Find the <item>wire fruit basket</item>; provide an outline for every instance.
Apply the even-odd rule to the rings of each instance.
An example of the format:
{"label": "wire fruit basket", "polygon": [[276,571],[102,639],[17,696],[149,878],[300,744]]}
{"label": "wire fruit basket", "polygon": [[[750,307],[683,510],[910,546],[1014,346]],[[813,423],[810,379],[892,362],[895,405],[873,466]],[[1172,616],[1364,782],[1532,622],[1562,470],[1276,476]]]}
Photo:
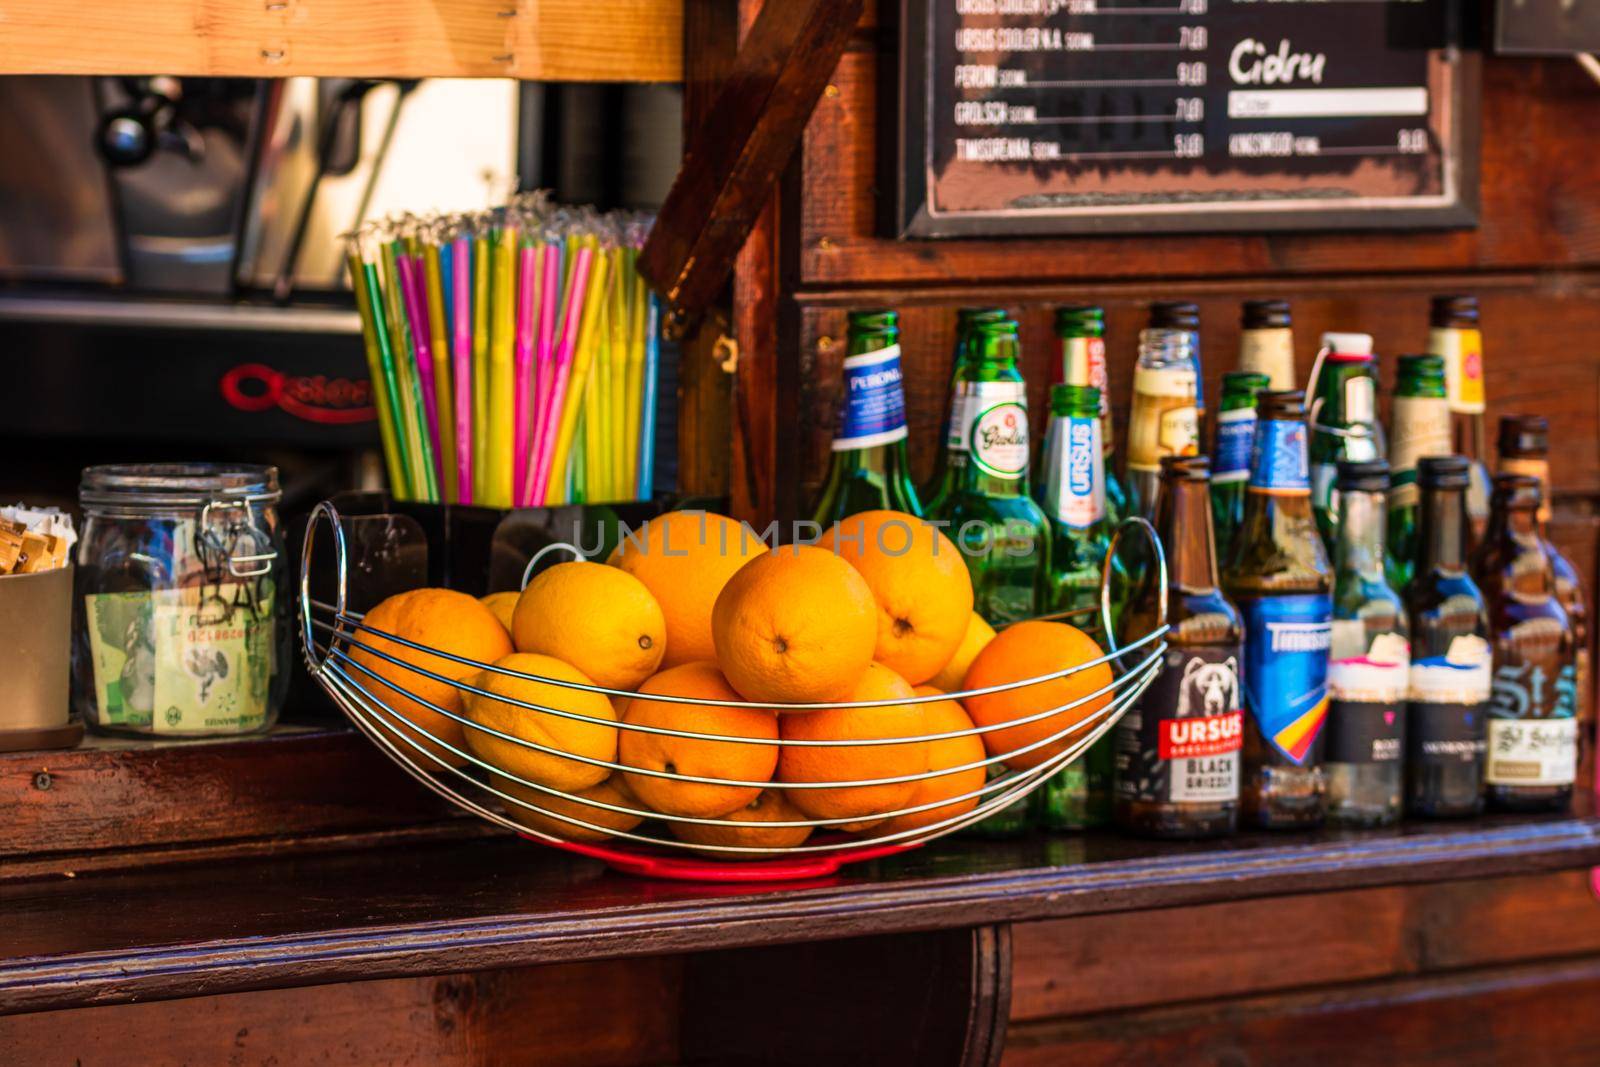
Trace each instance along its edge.
{"label": "wire fruit basket", "polygon": [[[1116,529],[1101,570],[1099,606],[1068,614],[1096,614],[1106,653],[1095,659],[1042,675],[979,689],[906,698],[802,704],[761,704],[629,691],[524,673],[459,657],[368,626],[348,605],[350,560],[343,520],[334,505],[323,501],[313,512],[304,537],[300,588],[301,640],[307,669],[358,729],[416,780],[459,807],[533,841],[604,861],[617,870],[648,877],[712,881],[779,881],[828,876],[844,865],[899,853],[980,822],[1023,798],[1102,739],[1154,681],[1167,648],[1167,567],[1159,538],[1148,521],[1131,517]],[[902,746],[976,736],[985,741],[983,759],[912,773],[843,781],[750,780],[693,775],[584,756],[486,726],[405,686],[411,676],[534,714],[595,726],[709,744],[831,747],[856,753],[872,746]],[[619,790],[616,802],[575,794],[513,773],[423,726],[395,706],[402,699],[460,726],[536,754],[605,768],[610,776],[641,775],[696,786],[791,791],[905,786],[982,770],[986,776],[980,787],[874,813],[872,826],[910,819],[913,825],[866,838],[842,830],[861,826],[862,816],[744,821],[663,813]],[[495,675],[625,701],[646,700],[712,708],[765,708],[784,716],[833,709],[875,709],[981,697],[1042,687],[1107,664],[1113,681],[1067,701],[991,724],[913,736],[767,740],[602,719],[488,690]],[[1149,632],[1119,645],[1112,622],[1112,565],[1124,532],[1137,528],[1149,541],[1158,593],[1157,625]],[[332,604],[312,596],[312,562],[321,530],[332,535],[335,588]],[[727,831],[732,838],[756,825],[763,831],[794,830],[800,844],[708,843],[705,830]],[[1049,732],[997,753],[991,735],[1044,722]],[[410,649],[432,663],[451,662],[469,673],[457,680],[378,647]],[[567,840],[530,823],[566,828],[595,842]],[[700,840],[685,840],[672,831],[698,826]],[[574,547],[552,544],[528,563],[528,575],[548,551]],[[613,826],[582,816],[590,810],[613,817]],[[379,661],[398,670],[374,671]],[[1095,703],[1087,714],[1071,713]]]}

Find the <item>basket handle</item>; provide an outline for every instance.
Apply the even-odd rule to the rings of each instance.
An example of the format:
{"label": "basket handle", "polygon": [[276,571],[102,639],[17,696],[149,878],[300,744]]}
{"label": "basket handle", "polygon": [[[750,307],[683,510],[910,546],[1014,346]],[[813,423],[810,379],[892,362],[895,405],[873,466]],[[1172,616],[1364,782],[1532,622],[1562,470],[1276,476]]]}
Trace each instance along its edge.
{"label": "basket handle", "polygon": [[539,549],[529,560],[522,575],[519,590],[526,588],[534,573],[535,568],[546,555],[556,551],[564,550],[571,553],[576,561],[582,561],[586,558],[580,548],[570,543],[564,542],[554,542]]}
{"label": "basket handle", "polygon": [[335,619],[342,619],[346,616],[348,583],[348,550],[341,516],[332,503],[323,500],[315,506],[308,520],[302,545],[300,584],[299,592],[302,650],[308,671],[314,677],[320,676],[332,656],[332,638],[327,656],[319,661],[314,658],[313,609],[310,585],[317,526],[325,520],[333,532],[337,581],[335,604]]}
{"label": "basket handle", "polygon": [[1139,516],[1131,516],[1122,520],[1114,531],[1102,564],[1100,587],[1100,604],[1101,622],[1106,638],[1108,656],[1115,656],[1120,650],[1115,633],[1111,609],[1111,580],[1120,543],[1124,532],[1131,528],[1138,528],[1148,540],[1153,550],[1157,566],[1158,596],[1156,629],[1160,630],[1167,625],[1169,602],[1168,569],[1163,547],[1158,532],[1149,521]]}

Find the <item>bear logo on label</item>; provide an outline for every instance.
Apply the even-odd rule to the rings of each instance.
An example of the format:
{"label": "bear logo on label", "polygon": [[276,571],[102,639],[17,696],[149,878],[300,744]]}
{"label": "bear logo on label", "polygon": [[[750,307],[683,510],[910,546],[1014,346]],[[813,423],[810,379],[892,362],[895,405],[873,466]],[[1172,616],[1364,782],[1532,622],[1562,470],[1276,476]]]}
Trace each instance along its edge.
{"label": "bear logo on label", "polygon": [[1230,656],[1225,662],[1215,663],[1192,657],[1186,665],[1180,690],[1176,717],[1181,718],[1196,714],[1210,717],[1238,709],[1241,704],[1239,691],[1238,666],[1236,659]]}

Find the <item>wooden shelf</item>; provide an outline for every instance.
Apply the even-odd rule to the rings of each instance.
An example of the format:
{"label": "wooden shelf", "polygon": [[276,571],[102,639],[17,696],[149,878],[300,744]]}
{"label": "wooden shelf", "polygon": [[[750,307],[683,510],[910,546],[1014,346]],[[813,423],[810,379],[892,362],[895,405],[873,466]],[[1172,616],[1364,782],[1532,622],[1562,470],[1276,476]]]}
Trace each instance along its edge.
{"label": "wooden shelf", "polygon": [[374,77],[505,77],[529,80],[671,82],[682,80],[683,0],[423,0],[258,0],[254,3],[216,3],[209,0],[142,0],[136,3],[107,3],[102,0],[14,0],[4,8],[0,74],[155,74],[256,77],[325,76]]}
{"label": "wooden shelf", "polygon": [[1253,834],[1208,844],[1162,845],[1103,835],[1045,838],[1009,843],[954,841],[855,869],[832,879],[795,885],[735,886],[665,883],[633,879],[525,842],[502,838],[314,856],[281,857],[0,884],[6,935],[0,942],[0,1014],[279,987],[898,934],[1345,889],[1582,868],[1600,863],[1600,822],[1587,816],[1536,819],[1503,817],[1365,833]]}

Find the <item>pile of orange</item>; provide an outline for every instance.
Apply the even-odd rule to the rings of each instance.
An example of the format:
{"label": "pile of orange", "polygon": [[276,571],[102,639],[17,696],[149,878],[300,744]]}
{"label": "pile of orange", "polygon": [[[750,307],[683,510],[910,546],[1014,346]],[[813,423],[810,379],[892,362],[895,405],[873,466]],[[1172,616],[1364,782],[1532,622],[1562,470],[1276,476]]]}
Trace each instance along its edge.
{"label": "pile of orange", "polygon": [[646,818],[663,817],[667,833],[720,859],[763,856],[720,848],[794,848],[820,828],[885,838],[955,821],[978,806],[989,766],[1037,768],[1076,739],[1081,721],[1110,702],[1112,673],[1104,664],[1063,677],[956,701],[944,692],[988,689],[1063,671],[1101,656],[1094,639],[1063,623],[1028,621],[997,633],[975,614],[972,584],[958,548],[933,525],[908,515],[878,510],[847,518],[813,546],[767,547],[748,527],[716,514],[685,511],[665,514],[625,540],[606,563],[558,563],[535,576],[520,594],[494,594],[481,602],[449,590],[421,589],[386,600],[365,617],[366,627],[495,669],[481,670],[362,631],[352,635],[357,679],[391,714],[383,722],[420,763],[483,767],[509,815],[541,835],[591,843],[624,834],[660,840],[662,832],[637,831]]}

